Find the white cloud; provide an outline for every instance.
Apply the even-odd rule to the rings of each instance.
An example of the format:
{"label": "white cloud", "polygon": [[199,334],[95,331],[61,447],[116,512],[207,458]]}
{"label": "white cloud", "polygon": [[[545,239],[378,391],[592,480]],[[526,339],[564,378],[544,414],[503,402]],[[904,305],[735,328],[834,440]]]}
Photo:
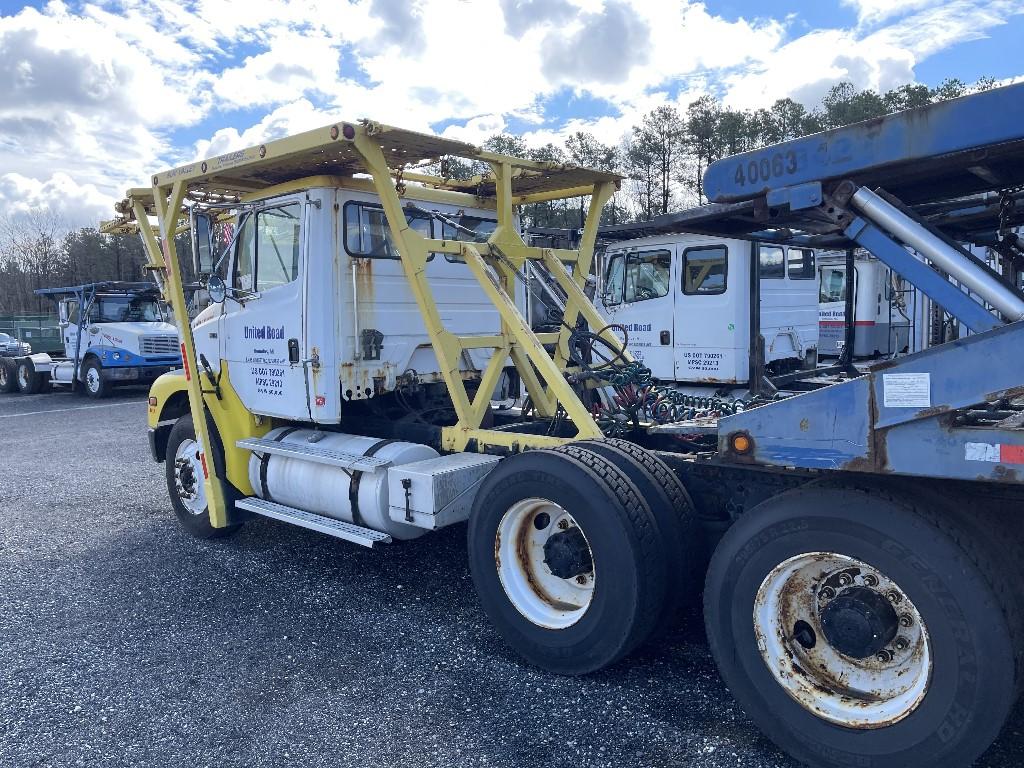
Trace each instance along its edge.
{"label": "white cloud", "polygon": [[859,23],[864,24],[873,24],[895,16],[902,15],[915,10],[930,6],[943,5],[945,0],[901,0],[897,2],[893,0],[840,0],[843,5],[853,8],[857,12]]}
{"label": "white cloud", "polygon": [[[856,28],[800,31],[795,18],[725,19],[697,0],[359,0],[190,0],[76,0],[67,4],[55,0],[39,10],[30,7],[0,18],[0,171],[23,180],[7,190],[37,202],[44,193],[96,205],[96,197],[54,182],[63,173],[76,187],[113,199],[162,168],[332,122],[367,117],[420,130],[444,122],[446,135],[478,143],[511,125],[531,125],[525,137],[533,145],[562,140],[575,130],[589,130],[606,143],[616,143],[647,112],[673,95],[678,108],[711,89],[739,108],[761,106],[786,95],[814,103],[838,79],[881,90],[914,80],[914,67],[925,58],[963,40],[976,39],[1024,8],[1018,0],[842,0],[859,14]],[[585,119],[566,117],[572,106],[552,103],[564,92],[608,102],[610,115]],[[240,118],[241,110],[267,112],[263,119]],[[15,204],[4,196],[0,208]]]}
{"label": "white cloud", "polygon": [[100,220],[112,218],[112,200],[91,184],[79,184],[68,174],[59,172],[44,180],[29,177],[16,173],[6,173],[0,177],[0,208],[6,215],[15,216],[45,209],[57,214],[69,227],[97,226]]}

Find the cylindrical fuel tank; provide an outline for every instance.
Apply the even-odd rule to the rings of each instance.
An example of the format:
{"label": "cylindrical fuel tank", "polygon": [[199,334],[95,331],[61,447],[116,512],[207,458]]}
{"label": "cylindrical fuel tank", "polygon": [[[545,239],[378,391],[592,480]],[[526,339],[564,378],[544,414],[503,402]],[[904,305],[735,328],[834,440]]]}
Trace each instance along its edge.
{"label": "cylindrical fuel tank", "polygon": [[[390,520],[386,468],[373,471],[348,470],[303,459],[270,454],[260,456],[254,452],[249,464],[249,478],[256,495],[267,500],[387,533],[397,539],[413,539],[425,533],[425,529]],[[400,465],[440,456],[432,447],[418,444],[330,432],[321,432],[318,442],[310,443],[307,439],[314,434],[313,430],[284,427],[272,430],[264,438],[298,446],[333,450],[359,456],[370,455]]]}

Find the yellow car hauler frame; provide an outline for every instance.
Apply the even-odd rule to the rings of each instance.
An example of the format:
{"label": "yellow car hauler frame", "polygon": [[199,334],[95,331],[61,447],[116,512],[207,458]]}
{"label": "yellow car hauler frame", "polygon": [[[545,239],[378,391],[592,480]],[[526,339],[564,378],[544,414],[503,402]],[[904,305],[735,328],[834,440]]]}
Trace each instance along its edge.
{"label": "yellow car hauler frame", "polygon": [[[235,441],[268,431],[270,420],[246,411],[224,375],[220,383],[223,400],[207,400],[197,362],[174,236],[188,228],[187,205],[236,202],[261,198],[261,192],[316,176],[368,176],[384,210],[401,263],[417,303],[459,421],[442,429],[442,447],[451,451],[464,450],[472,439],[480,451],[492,446],[514,451],[562,444],[566,438],[493,430],[480,427],[506,361],[511,358],[540,416],[554,417],[560,405],[577,430],[575,439],[601,437],[603,433],[566,378],[570,360],[569,337],[580,316],[629,361],[629,355],[584,294],[583,286],[590,271],[601,210],[621,181],[617,174],[550,162],[540,162],[488,152],[470,144],[363,120],[336,124],[154,174],[151,188],[131,189],[117,206],[118,218],[103,225],[103,232],[139,231],[146,246],[149,265],[173,311],[180,336],[189,406],[198,442],[203,446],[204,483],[212,526],[224,527],[228,522],[225,500],[214,463],[206,460],[206,448],[213,444],[205,415],[207,408],[218,428],[225,453],[226,474],[243,492],[249,486],[245,471],[249,452],[235,447]],[[499,224],[485,244],[425,238],[408,226],[401,202],[406,182],[493,200]],[[431,252],[457,255],[465,262],[502,318],[499,333],[492,335],[455,335],[444,327],[425,270]],[[590,203],[578,250],[528,247],[514,224],[514,206],[590,195]],[[530,260],[542,262],[568,296],[560,331],[536,334],[513,301],[515,275]],[[406,170],[441,161],[446,156],[486,163],[491,173],[468,180],[455,180]],[[472,398],[458,370],[464,349],[495,350]],[[544,344],[555,346],[550,355]]]}

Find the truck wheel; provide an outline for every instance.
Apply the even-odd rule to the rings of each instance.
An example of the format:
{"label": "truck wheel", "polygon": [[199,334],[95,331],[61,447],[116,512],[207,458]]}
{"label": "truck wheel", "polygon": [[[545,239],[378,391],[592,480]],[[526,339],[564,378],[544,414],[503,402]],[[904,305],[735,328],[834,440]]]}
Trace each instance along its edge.
{"label": "truck wheel", "polygon": [[83,365],[82,378],[83,389],[88,396],[95,399],[101,399],[106,397],[110,394],[111,386],[102,376],[102,368],[98,361],[94,359],[90,359]]}
{"label": "truck wheel", "polygon": [[653,630],[664,603],[665,584],[663,552],[653,514],[633,483],[606,458],[571,446],[559,451],[535,450],[505,458],[486,478],[475,500],[468,530],[469,565],[478,595],[489,619],[508,644],[530,663],[559,674],[585,674],[613,664],[643,642]]}
{"label": "truck wheel", "polygon": [[5,393],[12,393],[17,391],[16,364],[11,358],[4,357],[0,357],[0,392]]}
{"label": "truck wheel", "polygon": [[16,381],[18,390],[23,394],[34,394],[39,391],[41,384],[41,376],[35,370],[34,365],[30,359],[26,358],[17,361],[16,374]]}
{"label": "truck wheel", "polygon": [[679,479],[660,458],[640,446],[623,439],[612,438],[597,440],[582,440],[571,444],[602,456],[616,465],[632,481],[651,507],[664,543],[667,585],[665,606],[659,621],[659,631],[666,631],[678,626],[699,604],[707,562],[703,536],[692,500]]}
{"label": "truck wheel", "polygon": [[[204,473],[200,456],[200,444],[197,442],[191,414],[179,418],[172,428],[168,438],[165,466],[168,491],[175,512],[186,531],[197,538],[206,539],[228,536],[236,532],[242,525],[237,524],[218,529],[211,525],[203,481]],[[232,489],[225,487],[225,499],[230,505],[239,497]]]}
{"label": "truck wheel", "polygon": [[950,519],[884,491],[857,488],[811,487],[789,491],[751,508],[725,535],[712,557],[705,588],[705,620],[710,646],[726,684],[751,718],[780,747],[810,766],[868,765],[881,768],[970,765],[996,737],[1015,700],[1013,621],[993,584],[983,544]]}

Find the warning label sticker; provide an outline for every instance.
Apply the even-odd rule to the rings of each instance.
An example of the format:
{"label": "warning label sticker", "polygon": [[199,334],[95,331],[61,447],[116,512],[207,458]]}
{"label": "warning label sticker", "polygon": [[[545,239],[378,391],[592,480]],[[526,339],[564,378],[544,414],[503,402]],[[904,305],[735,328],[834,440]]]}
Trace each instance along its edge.
{"label": "warning label sticker", "polygon": [[930,373],[898,373],[896,374],[883,374],[883,399],[885,407],[899,408],[903,407],[926,408],[931,406],[930,387]]}

